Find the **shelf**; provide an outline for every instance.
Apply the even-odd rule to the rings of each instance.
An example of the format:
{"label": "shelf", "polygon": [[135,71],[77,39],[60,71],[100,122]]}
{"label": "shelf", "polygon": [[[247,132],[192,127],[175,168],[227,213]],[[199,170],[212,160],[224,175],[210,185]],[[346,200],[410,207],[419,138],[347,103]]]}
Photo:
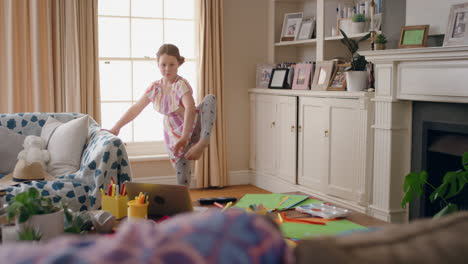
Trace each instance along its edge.
{"label": "shelf", "polygon": [[290,41],[278,42],[273,45],[277,46],[285,46],[302,45],[311,45],[316,43],[318,41],[315,39],[306,39],[308,40],[304,40]]}
{"label": "shelf", "polygon": [[346,98],[355,98],[370,97],[374,97],[374,92],[358,91],[326,91],[304,90],[280,89],[256,88],[252,88],[247,91],[250,93],[269,94],[274,95],[297,96],[306,96],[323,97]]}
{"label": "shelf", "polygon": [[[363,37],[370,32],[363,32],[365,33],[353,34],[347,34],[348,38],[359,38]],[[325,41],[330,41],[343,39],[343,36],[340,34],[339,36],[327,37],[326,36]],[[376,34],[381,34],[381,31],[377,31]]]}

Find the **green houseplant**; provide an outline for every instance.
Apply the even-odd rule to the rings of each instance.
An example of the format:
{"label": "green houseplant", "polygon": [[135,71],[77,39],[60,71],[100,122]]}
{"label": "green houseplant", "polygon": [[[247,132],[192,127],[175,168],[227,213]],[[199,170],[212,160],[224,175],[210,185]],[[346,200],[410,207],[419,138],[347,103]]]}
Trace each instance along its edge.
{"label": "green houseplant", "polygon": [[378,34],[376,37],[375,42],[375,46],[376,50],[383,50],[385,49],[385,45],[387,42],[387,41],[386,37],[382,34]]}
{"label": "green houseplant", "polygon": [[41,233],[43,239],[48,239],[64,232],[64,216],[63,209],[54,205],[53,204],[51,198],[45,198],[40,196],[39,191],[35,188],[30,188],[28,191],[21,193],[11,199],[7,208],[7,216],[9,220],[16,219],[16,223],[20,234],[26,230],[31,228]]}
{"label": "green houseplant", "polygon": [[366,88],[368,83],[367,62],[364,56],[361,55],[357,52],[359,48],[359,43],[366,40],[370,38],[371,34],[369,33],[364,36],[357,41],[348,37],[346,33],[342,30],[340,30],[343,37],[340,41],[344,45],[346,46],[351,56],[351,68],[346,72],[347,90],[350,91],[361,91]]}
{"label": "green houseplant", "polygon": [[367,19],[366,18],[364,14],[356,14],[352,16],[351,21],[352,21],[351,24],[350,33],[355,34],[361,33],[365,31],[365,27]]}
{"label": "green houseplant", "polygon": [[405,178],[403,188],[405,194],[402,200],[401,207],[405,208],[407,204],[411,202],[415,195],[420,196],[422,195],[424,187],[432,190],[429,201],[434,202],[438,199],[444,206],[433,218],[439,218],[445,215],[458,211],[458,205],[452,202],[451,199],[455,197],[463,191],[468,181],[468,152],[465,152],[462,157],[463,169],[456,171],[450,171],[445,174],[440,185],[436,187],[427,181],[428,175],[426,171],[422,171],[421,173],[416,172],[412,172],[406,175]]}

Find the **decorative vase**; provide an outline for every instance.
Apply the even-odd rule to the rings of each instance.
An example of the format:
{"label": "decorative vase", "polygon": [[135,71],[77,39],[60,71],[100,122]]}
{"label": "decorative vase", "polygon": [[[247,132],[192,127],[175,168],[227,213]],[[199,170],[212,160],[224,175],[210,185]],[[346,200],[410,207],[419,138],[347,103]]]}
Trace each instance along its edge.
{"label": "decorative vase", "polygon": [[350,31],[351,34],[358,34],[364,32],[365,24],[367,23],[363,22],[351,22]]}
{"label": "decorative vase", "polygon": [[376,43],[375,45],[375,49],[378,50],[385,50],[386,48],[385,44],[383,43],[384,44]]}
{"label": "decorative vase", "polygon": [[348,71],[347,73],[346,71],[347,90],[350,91],[362,91],[367,88],[368,84],[368,72],[366,71]]}
{"label": "decorative vase", "polygon": [[52,239],[56,237],[64,232],[64,211],[63,209],[56,212],[48,214],[38,215],[34,215],[24,223],[18,223],[17,221],[17,226],[19,230],[21,230],[26,227],[31,227],[37,230],[41,233],[41,241],[46,241]]}

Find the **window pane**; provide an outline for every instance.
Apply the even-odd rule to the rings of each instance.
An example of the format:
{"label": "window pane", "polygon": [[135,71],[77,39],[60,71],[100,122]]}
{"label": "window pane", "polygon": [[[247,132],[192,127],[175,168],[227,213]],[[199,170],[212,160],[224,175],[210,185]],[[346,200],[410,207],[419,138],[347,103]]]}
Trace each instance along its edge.
{"label": "window pane", "polygon": [[129,16],[130,14],[130,9],[129,11],[130,5],[130,0],[99,0],[98,3],[98,14],[100,15],[104,15],[125,16]]}
{"label": "window pane", "polygon": [[191,61],[187,62],[185,62],[179,69],[178,74],[187,80],[190,84],[192,86],[194,99],[197,100],[197,80],[196,63]]}
{"label": "window pane", "polygon": [[142,58],[146,56],[147,57],[155,58],[155,55],[160,46],[163,45],[162,20],[146,19],[132,19],[132,57],[137,57]]}
{"label": "window pane", "polygon": [[133,82],[134,91],[133,96],[133,100],[138,100],[144,93],[151,83],[162,78],[158,67],[157,66],[156,59],[152,61],[134,61],[133,68],[133,75],[134,73]]}
{"label": "window pane", "polygon": [[131,90],[131,61],[100,61],[100,75],[101,97],[101,101],[129,101],[132,99]]}
{"label": "window pane", "polygon": [[131,9],[132,16],[141,17],[163,18],[162,17],[162,0],[132,0],[131,5],[132,3],[132,11]]}
{"label": "window pane", "polygon": [[152,105],[148,105],[143,111],[134,121],[135,129],[134,128],[135,138],[135,142],[150,141],[164,141],[163,128],[163,117],[153,109]]}
{"label": "window pane", "polygon": [[194,18],[194,4],[195,0],[165,0],[164,3],[164,16],[167,18],[192,19]]}
{"label": "window pane", "polygon": [[[130,103],[101,103],[102,127],[106,129],[111,129],[114,125],[131,105]],[[123,127],[120,131],[119,137],[125,142],[129,142],[132,141],[132,124],[128,123],[125,127]]]}
{"label": "window pane", "polygon": [[174,44],[179,47],[180,54],[186,58],[195,58],[195,52],[194,25],[193,21],[183,21],[169,20],[165,20],[164,24],[165,36],[165,42]]}
{"label": "window pane", "polygon": [[99,57],[129,57],[130,53],[130,20],[126,18],[113,18],[99,17]]}

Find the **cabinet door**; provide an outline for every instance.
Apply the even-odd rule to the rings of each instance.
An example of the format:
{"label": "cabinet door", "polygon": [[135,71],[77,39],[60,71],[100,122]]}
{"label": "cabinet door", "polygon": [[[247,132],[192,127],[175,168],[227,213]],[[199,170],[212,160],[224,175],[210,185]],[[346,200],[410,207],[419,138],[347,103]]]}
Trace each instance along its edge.
{"label": "cabinet door", "polygon": [[365,171],[360,169],[362,163],[359,161],[360,152],[364,151],[363,146],[367,143],[359,141],[362,137],[361,124],[363,120],[360,120],[359,100],[353,99],[331,99],[329,107],[329,120],[328,125],[324,133],[328,143],[328,162],[329,166],[325,182],[325,189],[328,194],[355,201],[359,201],[359,194],[360,184],[365,184],[361,180]]}
{"label": "cabinet door", "polygon": [[306,186],[323,192],[323,181],[327,168],[328,161],[326,153],[326,141],[324,136],[324,132],[328,118],[326,109],[327,99],[317,98],[299,97],[299,104],[298,149],[298,157],[299,161],[298,166],[298,184]]}
{"label": "cabinet door", "polygon": [[277,96],[276,104],[277,110],[275,125],[277,140],[271,144],[277,144],[276,148],[277,158],[277,176],[291,183],[296,184],[296,177],[297,137],[296,122],[297,124],[297,97],[285,96]]}
{"label": "cabinet door", "polygon": [[276,107],[275,96],[265,95],[256,95],[255,105],[256,109],[256,133],[255,137],[256,141],[256,169],[257,171],[269,174],[274,175],[276,170],[275,161],[276,146],[275,142],[276,138],[274,126],[275,126]]}

